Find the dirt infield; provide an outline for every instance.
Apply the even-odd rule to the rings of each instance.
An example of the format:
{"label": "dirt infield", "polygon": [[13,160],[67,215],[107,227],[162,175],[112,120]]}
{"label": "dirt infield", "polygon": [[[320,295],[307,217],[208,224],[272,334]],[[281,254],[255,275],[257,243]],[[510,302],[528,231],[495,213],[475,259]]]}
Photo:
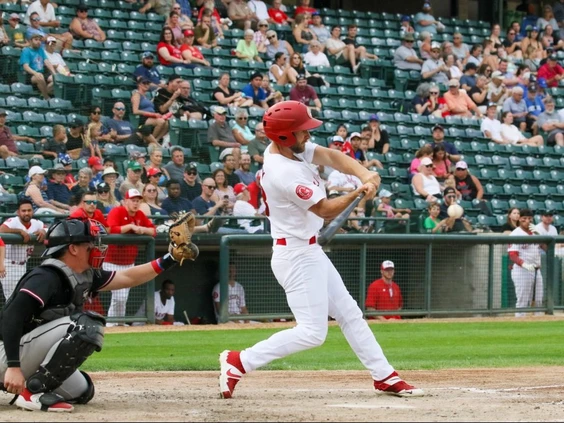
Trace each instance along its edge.
{"label": "dirt infield", "polygon": [[93,373],[98,394],[90,404],[76,407],[72,414],[57,414],[21,411],[7,405],[11,396],[1,395],[0,415],[4,421],[295,421],[564,421],[564,394],[563,367],[541,367],[536,368],[481,369],[477,370],[407,371],[401,373],[405,378],[428,391],[426,397],[408,399],[378,395],[372,390],[369,376],[365,371],[298,372],[258,371],[246,376],[237,389],[235,398],[221,401],[218,396],[216,372]]}
{"label": "dirt infield", "polygon": [[[96,396],[90,404],[76,407],[72,414],[25,412],[8,405],[12,395],[0,394],[0,415],[4,421],[264,421],[564,421],[564,367],[530,367],[495,369],[461,369],[433,371],[404,371],[400,374],[410,382],[424,389],[428,395],[422,398],[398,398],[375,394],[368,371],[258,371],[245,376],[237,388],[234,399],[219,400],[217,382],[218,372],[107,372],[91,373],[96,385]],[[226,329],[226,325],[216,326],[166,327],[153,326],[108,329],[107,333],[164,330],[195,330]],[[229,324],[229,329],[239,329],[294,326],[293,323],[250,325]],[[453,319],[451,321],[499,321],[505,318]],[[563,315],[530,319],[539,320],[562,320]],[[429,322],[440,322],[448,319],[424,319]],[[410,324],[406,321],[390,324]]]}

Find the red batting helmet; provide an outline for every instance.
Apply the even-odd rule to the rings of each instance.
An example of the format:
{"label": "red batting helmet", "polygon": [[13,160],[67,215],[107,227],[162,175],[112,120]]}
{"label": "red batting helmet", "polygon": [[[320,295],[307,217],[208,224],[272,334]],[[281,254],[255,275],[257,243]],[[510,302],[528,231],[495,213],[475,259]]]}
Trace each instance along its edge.
{"label": "red batting helmet", "polygon": [[308,107],[297,101],[283,101],[272,106],[267,110],[263,117],[264,130],[267,137],[277,144],[287,147],[293,146],[297,142],[294,132],[302,130],[308,130],[316,128],[322,125],[322,121],[313,118]]}

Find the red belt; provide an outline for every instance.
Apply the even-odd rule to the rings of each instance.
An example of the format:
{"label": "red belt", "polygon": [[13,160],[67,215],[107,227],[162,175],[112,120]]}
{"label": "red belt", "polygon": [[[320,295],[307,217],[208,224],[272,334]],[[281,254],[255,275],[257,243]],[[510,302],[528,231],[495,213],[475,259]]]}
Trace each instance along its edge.
{"label": "red belt", "polygon": [[[285,238],[280,238],[282,239],[277,239],[275,243],[277,245],[286,246],[287,244],[287,242]],[[315,235],[309,239],[309,245],[315,244],[317,240]]]}

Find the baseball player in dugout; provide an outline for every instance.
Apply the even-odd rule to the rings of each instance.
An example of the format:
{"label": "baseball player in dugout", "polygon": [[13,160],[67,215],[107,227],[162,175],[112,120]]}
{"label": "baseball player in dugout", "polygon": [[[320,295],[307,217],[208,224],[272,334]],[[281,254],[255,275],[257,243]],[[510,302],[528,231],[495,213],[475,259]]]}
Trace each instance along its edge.
{"label": "baseball player in dugout", "polygon": [[[387,360],[356,302],[348,292],[340,275],[316,239],[325,219],[334,219],[363,192],[370,201],[375,195],[381,177],[339,151],[322,147],[309,141],[311,136],[309,131],[320,126],[323,122],[313,118],[308,108],[297,101],[283,101],[269,108],[263,118],[264,129],[267,137],[273,141],[265,150],[261,181],[267,216],[270,221],[273,244],[271,267],[276,278],[286,293],[287,301],[297,323],[294,328],[278,332],[269,338],[241,351],[225,350],[220,355],[220,397],[232,398],[235,387],[242,376],[275,360],[294,353],[323,345],[328,331],[328,315],[337,321],[345,337],[364,366],[370,371],[374,387],[377,392],[401,396],[422,396],[423,391],[403,381]],[[363,184],[357,189],[339,197],[327,199],[324,183],[311,164],[329,166],[343,173],[357,176]]]}
{"label": "baseball player in dugout", "polygon": [[134,287],[145,283],[170,268],[186,259],[194,260],[198,255],[198,249],[191,241],[191,235],[194,225],[194,217],[189,213],[172,224],[169,230],[170,239],[169,252],[162,257],[147,263],[119,271],[107,271],[102,268],[108,246],[101,243],[105,232],[103,226],[92,220],[71,219],[60,221],[52,225],[46,235],[44,256],[50,257],[21,278],[14,292],[0,313],[0,389],[16,395],[15,404],[20,408],[33,411],[69,412],[73,410],[73,404],[86,404],[95,396],[94,384],[88,374],[78,369],[93,352],[101,350],[103,345],[105,320],[103,316],[83,309],[84,300],[94,297],[101,291],[108,291]]}
{"label": "baseball player in dugout", "polygon": [[[542,251],[546,251],[547,248],[545,244],[511,244],[508,249],[510,259],[513,263],[511,273],[511,278],[514,285],[516,296],[516,308],[522,308],[531,307],[535,305],[542,306],[543,302],[543,281],[541,269],[541,259]],[[529,209],[520,209],[519,226],[512,231],[510,236],[540,235],[533,223],[533,212]],[[526,314],[522,312],[516,312],[514,317],[524,317]],[[534,314],[544,315],[544,313],[539,312]]]}

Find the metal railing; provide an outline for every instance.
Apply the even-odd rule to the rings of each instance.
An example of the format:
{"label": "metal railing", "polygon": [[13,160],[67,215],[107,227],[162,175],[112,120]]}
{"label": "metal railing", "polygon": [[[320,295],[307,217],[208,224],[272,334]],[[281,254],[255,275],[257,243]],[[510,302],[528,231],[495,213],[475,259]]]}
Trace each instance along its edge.
{"label": "metal railing", "polygon": [[[409,316],[486,315],[520,312],[544,312],[551,314],[558,309],[564,309],[562,282],[562,262],[555,254],[555,244],[564,242],[564,237],[533,236],[515,237],[496,235],[375,235],[355,234],[351,235],[337,235],[325,251],[341,275],[346,286],[367,317],[393,315]],[[220,248],[220,304],[219,321],[240,320],[241,315],[228,315],[228,285],[230,264],[237,268],[237,281],[244,286],[249,314],[245,319],[264,320],[293,318],[287,306],[284,293],[270,270],[272,238],[267,235],[227,235],[222,237]],[[507,250],[509,243],[526,244],[547,244],[547,252],[542,257],[541,275],[544,280],[544,302],[525,309],[515,309],[515,296]],[[395,264],[395,280],[401,288],[404,300],[403,308],[398,311],[365,311],[366,290],[372,280],[380,279],[380,263],[384,260],[393,260]]]}

